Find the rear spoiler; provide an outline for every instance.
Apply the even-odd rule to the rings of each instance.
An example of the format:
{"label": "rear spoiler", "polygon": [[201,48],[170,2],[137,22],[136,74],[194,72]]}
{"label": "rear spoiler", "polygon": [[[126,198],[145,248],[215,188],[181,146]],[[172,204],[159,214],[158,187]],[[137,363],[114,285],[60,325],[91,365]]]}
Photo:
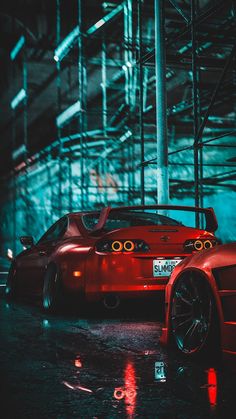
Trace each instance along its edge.
{"label": "rear spoiler", "polygon": [[139,206],[129,206],[110,208],[112,207],[104,207],[101,211],[100,216],[98,222],[94,228],[92,232],[96,232],[103,229],[105,225],[110,212],[116,211],[135,210],[144,210],[148,209],[161,210],[177,210],[186,211],[204,214],[206,221],[206,225],[205,229],[210,232],[215,232],[218,227],[216,216],[213,207],[203,208],[191,206],[169,205],[141,205]]}

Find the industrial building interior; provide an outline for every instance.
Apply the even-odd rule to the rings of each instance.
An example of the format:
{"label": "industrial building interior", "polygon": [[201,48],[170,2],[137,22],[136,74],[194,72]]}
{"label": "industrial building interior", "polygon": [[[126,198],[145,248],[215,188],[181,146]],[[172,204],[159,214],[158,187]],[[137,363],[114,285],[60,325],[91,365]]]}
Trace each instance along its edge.
{"label": "industrial building interior", "polygon": [[[235,89],[236,83],[235,50],[236,6],[233,0],[62,0],[2,0],[0,6],[0,96],[1,100],[0,123],[1,146],[0,161],[1,242],[0,253],[2,292],[9,263],[7,257],[18,254],[23,249],[18,237],[30,234],[37,240],[50,225],[67,212],[100,209],[105,205],[116,206],[164,203],[214,208],[219,226],[216,236],[224,243],[236,242],[236,145],[235,136],[236,120]],[[213,363],[201,365],[184,360],[160,347],[158,343],[163,319],[162,309],[150,313],[150,307],[127,309],[126,313],[90,316],[79,319],[74,313],[60,317],[44,316],[38,307],[9,303],[1,296],[1,391],[1,397],[8,411],[3,418],[46,418],[50,419],[91,418],[190,418],[229,417],[234,401],[236,376],[233,372]],[[155,361],[164,361],[168,370],[165,382],[158,383],[153,379]],[[135,395],[119,393],[123,376]]]}

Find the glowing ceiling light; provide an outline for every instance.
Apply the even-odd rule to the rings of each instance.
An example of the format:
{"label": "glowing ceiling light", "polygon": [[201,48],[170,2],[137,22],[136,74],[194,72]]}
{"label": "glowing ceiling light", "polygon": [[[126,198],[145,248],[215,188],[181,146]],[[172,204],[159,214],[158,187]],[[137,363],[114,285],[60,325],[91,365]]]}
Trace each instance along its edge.
{"label": "glowing ceiling light", "polygon": [[64,123],[73,117],[77,113],[81,110],[81,104],[79,100],[69,107],[59,115],[56,119],[56,123],[57,127],[61,127]]}
{"label": "glowing ceiling light", "polygon": [[123,10],[123,4],[121,4],[109,13],[106,15],[92,26],[87,30],[87,34],[89,35],[93,34],[93,33],[107,22],[109,21]]}
{"label": "glowing ceiling light", "polygon": [[97,29],[101,27],[105,22],[105,21],[103,18],[101,19],[96,23],[95,23],[94,27]]}
{"label": "glowing ceiling light", "polygon": [[74,42],[80,33],[79,26],[76,26],[66,37],[59,45],[55,50],[54,53],[54,60],[57,61],[57,62],[62,60],[68,52],[70,47]]}
{"label": "glowing ceiling light", "polygon": [[127,66],[126,65],[122,65],[122,69],[125,71],[127,71]]}
{"label": "glowing ceiling light", "polygon": [[19,39],[14,47],[10,53],[10,57],[12,61],[14,61],[16,57],[22,48],[25,43],[25,37],[22,35]]}
{"label": "glowing ceiling light", "polygon": [[120,138],[120,141],[123,142],[131,136],[132,136],[132,133],[129,129],[127,132],[123,134]]}
{"label": "glowing ceiling light", "polygon": [[25,89],[22,88],[13,99],[10,104],[12,109],[15,109],[21,101],[25,99],[26,97],[26,93]]}

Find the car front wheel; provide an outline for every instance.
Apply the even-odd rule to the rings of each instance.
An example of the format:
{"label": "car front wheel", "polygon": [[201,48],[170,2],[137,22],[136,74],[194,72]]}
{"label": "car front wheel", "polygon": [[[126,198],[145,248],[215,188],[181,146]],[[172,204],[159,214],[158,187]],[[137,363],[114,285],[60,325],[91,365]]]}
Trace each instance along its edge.
{"label": "car front wheel", "polygon": [[51,263],[48,267],[45,273],[43,287],[43,295],[42,299],[43,309],[48,312],[56,312],[62,307],[63,297],[61,277],[59,270],[57,266]]}
{"label": "car front wheel", "polygon": [[216,352],[218,341],[218,331],[217,318],[214,300],[210,287],[206,280],[197,273],[193,272],[185,272],[178,280],[174,288],[172,301],[171,316],[171,328],[174,341],[178,349],[184,354],[189,356],[201,354],[207,352],[210,348]]}

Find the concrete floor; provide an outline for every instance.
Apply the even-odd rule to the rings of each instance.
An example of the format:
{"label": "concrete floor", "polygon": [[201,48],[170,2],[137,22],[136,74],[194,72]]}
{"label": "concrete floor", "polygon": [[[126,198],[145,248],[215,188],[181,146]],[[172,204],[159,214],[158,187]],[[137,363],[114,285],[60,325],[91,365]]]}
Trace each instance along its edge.
{"label": "concrete floor", "polygon": [[[224,418],[234,418],[236,395],[236,374],[220,364],[187,361],[178,356],[175,351],[168,351],[159,344],[159,340],[163,318],[163,306],[158,310],[156,304],[128,304],[116,314],[105,314],[97,309],[92,312],[90,308],[80,315],[75,310],[60,316],[46,315],[42,313],[40,306],[27,303],[8,303],[3,295],[4,287],[0,287],[0,375],[1,419],[68,419],[143,418],[147,419]],[[165,379],[158,381],[155,376],[155,363],[160,361],[165,363]]]}

